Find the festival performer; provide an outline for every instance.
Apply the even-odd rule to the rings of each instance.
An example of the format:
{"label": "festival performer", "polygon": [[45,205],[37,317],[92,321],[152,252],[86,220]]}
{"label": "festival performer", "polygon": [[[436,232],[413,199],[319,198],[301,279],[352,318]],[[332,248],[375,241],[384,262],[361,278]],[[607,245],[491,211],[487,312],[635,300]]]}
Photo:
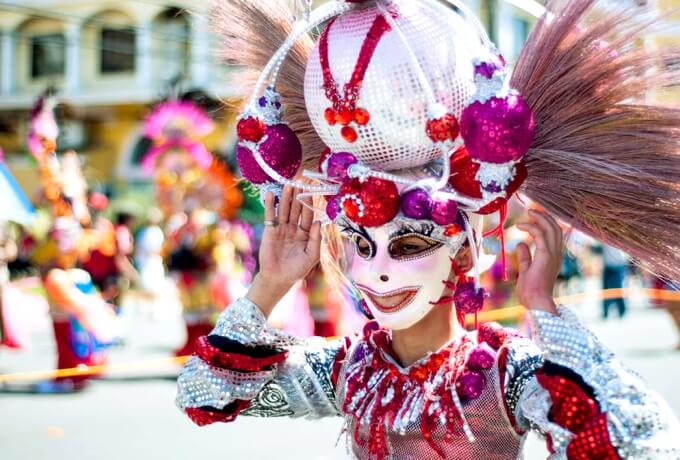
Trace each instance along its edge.
{"label": "festival performer", "polygon": [[[54,330],[57,355],[57,369],[64,369],[100,365],[106,363],[106,348],[120,336],[120,328],[112,306],[105,302],[93,284],[90,276],[86,271],[76,268],[92,247],[97,245],[99,236],[95,230],[90,228],[91,222],[87,204],[87,186],[80,168],[80,161],[75,152],[67,152],[59,158],[56,153],[56,140],[58,131],[53,112],[55,101],[53,97],[46,96],[39,99],[33,111],[29,136],[29,148],[38,164],[45,198],[51,206],[54,222],[48,233],[47,237],[33,253],[33,260],[39,267],[47,297]],[[82,389],[92,373],[81,376],[58,378],[53,381],[39,383],[36,390],[47,392],[62,392]]]}
{"label": "festival performer", "polygon": [[[240,169],[247,179],[262,186],[266,210],[259,271],[247,295],[225,310],[212,333],[198,340],[198,349],[179,376],[177,404],[197,425],[233,421],[238,415],[344,417],[352,453],[359,459],[453,458],[520,459],[523,440],[530,429],[545,435],[553,459],[667,459],[680,457],[679,425],[665,403],[612,355],[567,307],[555,305],[552,295],[562,253],[562,232],[552,215],[625,251],[662,276],[678,279],[680,275],[678,157],[680,111],[659,107],[644,99],[648,91],[679,80],[658,63],[673,53],[648,51],[635,45],[652,23],[639,20],[635,9],[589,0],[550,1],[511,74],[476,19],[460,1],[454,10],[435,0],[381,0],[328,2],[289,25],[291,14],[279,2],[232,0],[220,2],[216,12],[227,59],[244,67],[243,81],[256,84],[238,124]],[[516,293],[532,319],[532,341],[490,322],[467,332],[463,321],[481,308],[484,296],[478,285],[479,216],[498,211],[504,216],[507,200],[520,188],[548,212],[532,211],[519,228],[530,235],[536,250],[520,244]],[[295,338],[268,326],[265,318],[290,286],[322,259],[328,273],[343,276],[362,297],[367,314],[374,317],[360,336],[334,341]],[[313,194],[327,196],[323,232],[311,209]],[[303,181],[297,171],[303,161],[321,171],[305,171]],[[326,23],[316,42],[306,34]],[[277,205],[274,192],[285,184]]]}
{"label": "festival performer", "polygon": [[11,321],[7,321],[10,308],[15,307],[7,302],[6,289],[10,282],[10,275],[9,264],[15,261],[19,254],[19,248],[17,244],[16,237],[11,230],[10,221],[25,225],[32,223],[35,217],[35,212],[30,202],[16,181],[7,167],[3,150],[0,146],[0,194],[3,198],[0,210],[0,344],[12,348],[21,348],[21,339],[17,338],[17,334],[10,325]]}
{"label": "festival performer", "polygon": [[[242,196],[237,186],[237,180],[225,164],[215,157],[205,146],[204,139],[214,128],[213,122],[201,107],[189,100],[169,100],[160,104],[150,113],[145,122],[144,133],[154,143],[141,162],[146,170],[155,174],[157,204],[164,214],[167,221],[166,251],[168,255],[168,268],[175,278],[180,295],[187,332],[187,341],[175,352],[179,356],[192,354],[196,338],[211,332],[218,309],[211,282],[216,267],[215,248],[218,244],[216,226],[218,219],[231,219],[235,217],[242,202]],[[220,311],[227,305],[220,305]]]}

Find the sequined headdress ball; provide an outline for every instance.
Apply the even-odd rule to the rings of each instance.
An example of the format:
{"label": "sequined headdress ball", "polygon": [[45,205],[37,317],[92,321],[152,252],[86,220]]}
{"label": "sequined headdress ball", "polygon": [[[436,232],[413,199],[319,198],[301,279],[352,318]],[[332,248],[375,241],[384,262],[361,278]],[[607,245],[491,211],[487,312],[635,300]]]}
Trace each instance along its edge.
{"label": "sequined headdress ball", "polygon": [[[519,189],[567,223],[626,251],[662,276],[680,279],[680,246],[663,221],[670,221],[674,233],[680,225],[680,192],[670,177],[680,172],[676,109],[662,109],[644,98],[649,90],[677,81],[679,76],[653,65],[659,54],[632,46],[650,23],[641,23],[632,7],[615,7],[595,0],[549,1],[512,72],[472,12],[459,0],[351,0],[326,2],[316,9],[290,10],[284,2],[233,0],[216,2],[212,20],[222,37],[224,58],[241,66],[238,81],[250,94],[237,124],[237,159],[243,176],[264,192],[291,185],[313,195],[324,195],[327,205],[322,212],[330,221],[347,220],[365,227],[381,226],[395,219],[428,220],[443,238],[474,238],[469,218],[499,211],[504,215],[508,199]],[[656,167],[663,160],[666,170]]]}

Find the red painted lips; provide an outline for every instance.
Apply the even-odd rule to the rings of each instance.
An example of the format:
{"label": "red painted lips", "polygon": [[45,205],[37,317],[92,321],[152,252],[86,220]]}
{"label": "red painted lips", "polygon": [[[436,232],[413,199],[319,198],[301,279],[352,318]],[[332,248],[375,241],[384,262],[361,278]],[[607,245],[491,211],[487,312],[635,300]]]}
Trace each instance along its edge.
{"label": "red painted lips", "polygon": [[378,310],[384,313],[395,313],[401,310],[410,304],[420,289],[419,287],[407,287],[385,293],[378,293],[369,288],[361,285],[356,285],[360,290],[371,302]]}

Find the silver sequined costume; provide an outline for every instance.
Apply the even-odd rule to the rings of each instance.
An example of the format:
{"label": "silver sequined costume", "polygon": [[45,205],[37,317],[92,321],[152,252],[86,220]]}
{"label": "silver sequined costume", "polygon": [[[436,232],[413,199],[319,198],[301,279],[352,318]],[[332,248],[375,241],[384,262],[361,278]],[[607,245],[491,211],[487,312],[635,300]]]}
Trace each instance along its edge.
{"label": "silver sequined costume", "polygon": [[[532,310],[531,317],[535,341],[517,337],[504,341],[494,365],[485,371],[486,386],[478,398],[462,403],[462,412],[473,441],[461,431],[460,435],[441,443],[445,458],[486,459],[521,459],[522,442],[528,429],[534,429],[550,437],[553,451],[550,460],[570,458],[567,453],[573,434],[551,420],[550,411],[552,404],[550,393],[537,382],[536,372],[548,362],[579,377],[592,391],[601,411],[606,414],[610,442],[621,459],[680,459],[678,422],[658,396],[645,388],[640,379],[624,368],[575,317],[567,308],[559,307],[559,316]],[[385,352],[370,345],[366,338],[330,342],[319,338],[299,339],[269,327],[259,309],[247,299],[240,299],[223,312],[212,334],[247,349],[261,348],[287,354],[284,361],[261,370],[246,372],[218,367],[196,356],[190,359],[178,379],[177,406],[185,411],[229,412],[235,402],[246,401],[245,408],[239,409],[242,415],[308,417],[343,416],[344,399],[347,395],[347,377],[352,371],[371,362],[372,354]],[[419,393],[415,386],[407,392],[411,396],[399,413],[402,420],[399,431],[389,429],[386,434],[388,454],[384,458],[403,459],[441,458],[424,439],[421,429],[422,403],[442,397],[440,391],[451,391],[451,387],[444,385],[436,386],[434,375],[426,386],[434,390]],[[371,458],[367,449],[348,435],[356,458]],[[390,399],[388,394],[371,395],[373,404],[384,404]],[[349,433],[361,420],[346,416]],[[432,430],[432,439],[443,437],[443,427]],[[378,387],[380,376],[377,371],[370,385]],[[475,333],[469,333],[472,342],[478,341]],[[409,368],[399,370],[408,374]]]}

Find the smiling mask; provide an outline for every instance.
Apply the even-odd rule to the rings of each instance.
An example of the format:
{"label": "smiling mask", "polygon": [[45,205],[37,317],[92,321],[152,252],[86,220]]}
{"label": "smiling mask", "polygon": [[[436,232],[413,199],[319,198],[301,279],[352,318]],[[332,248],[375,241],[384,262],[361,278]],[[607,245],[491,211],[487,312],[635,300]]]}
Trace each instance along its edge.
{"label": "smiling mask", "polygon": [[445,288],[443,281],[448,279],[451,269],[451,257],[455,256],[466,237],[440,239],[433,233],[435,227],[426,223],[415,224],[396,221],[390,224],[370,229],[349,225],[344,228],[344,233],[351,243],[351,253],[349,263],[349,275],[353,284],[361,294],[371,313],[382,326],[395,330],[408,328],[422,319],[434,307],[433,303],[441,298]]}

